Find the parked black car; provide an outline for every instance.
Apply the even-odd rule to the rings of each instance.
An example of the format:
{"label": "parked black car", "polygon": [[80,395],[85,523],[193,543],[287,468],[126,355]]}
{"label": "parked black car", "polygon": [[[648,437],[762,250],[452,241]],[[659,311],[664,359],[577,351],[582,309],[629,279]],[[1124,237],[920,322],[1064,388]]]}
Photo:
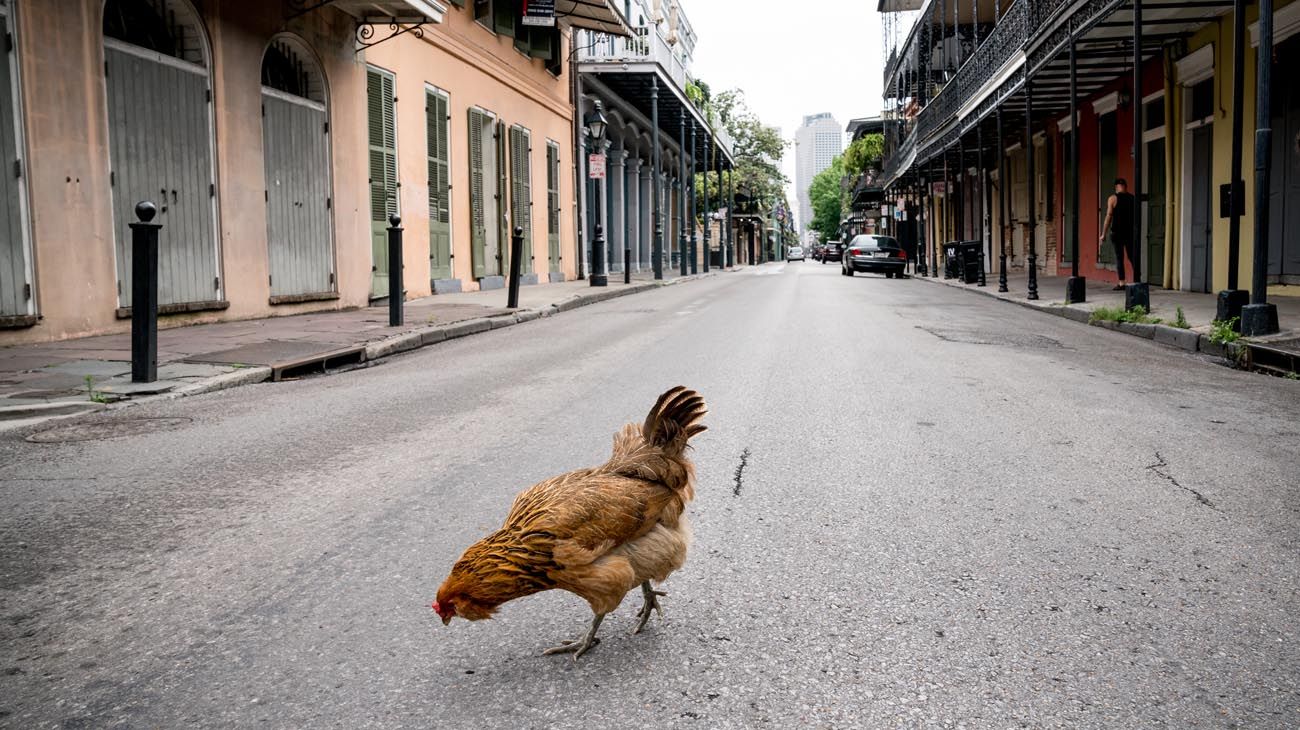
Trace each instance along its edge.
{"label": "parked black car", "polygon": [[843,245],[841,241],[828,241],[824,246],[821,252],[820,257],[822,264],[832,261],[841,261],[843,257]]}
{"label": "parked black car", "polygon": [[854,236],[842,258],[842,275],[851,276],[856,272],[883,272],[886,278],[903,278],[907,260],[906,253],[897,240],[892,237],[867,234]]}

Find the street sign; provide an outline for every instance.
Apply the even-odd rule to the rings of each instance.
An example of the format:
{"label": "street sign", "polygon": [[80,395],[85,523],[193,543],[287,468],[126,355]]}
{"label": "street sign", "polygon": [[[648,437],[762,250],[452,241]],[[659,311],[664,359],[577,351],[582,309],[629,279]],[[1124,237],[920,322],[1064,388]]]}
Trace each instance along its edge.
{"label": "street sign", "polygon": [[555,27],[555,0],[524,0],[521,24],[527,26]]}
{"label": "street sign", "polygon": [[936,181],[932,183],[932,193],[938,195],[942,195],[946,193],[946,181]]}
{"label": "street sign", "polygon": [[604,154],[600,153],[590,153],[588,159],[589,179],[605,179],[606,175],[606,158]]}

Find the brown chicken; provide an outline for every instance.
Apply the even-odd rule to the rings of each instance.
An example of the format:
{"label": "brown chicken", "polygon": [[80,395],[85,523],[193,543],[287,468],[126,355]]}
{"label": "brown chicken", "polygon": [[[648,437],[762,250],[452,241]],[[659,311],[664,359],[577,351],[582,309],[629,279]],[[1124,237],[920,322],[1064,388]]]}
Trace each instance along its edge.
{"label": "brown chicken", "polygon": [[503,527],[467,549],[439,589],[433,607],[446,625],[456,615],[469,620],[488,619],[507,601],[554,588],[563,589],[586,599],[595,615],[584,637],[547,650],[546,654],[573,652],[575,660],[597,643],[596,633],[605,616],[619,605],[626,593],[640,584],[644,601],[634,634],[643,629],[665,594],[652,588],[651,580],[661,582],[684,564],[691,536],[684,509],[694,495],[694,466],[685,453],[689,439],[707,429],[700,422],[707,412],[702,396],[679,385],[661,395],[641,425],[627,424],[614,438],[612,458],[599,467],[574,471],[536,484],[516,497]]}

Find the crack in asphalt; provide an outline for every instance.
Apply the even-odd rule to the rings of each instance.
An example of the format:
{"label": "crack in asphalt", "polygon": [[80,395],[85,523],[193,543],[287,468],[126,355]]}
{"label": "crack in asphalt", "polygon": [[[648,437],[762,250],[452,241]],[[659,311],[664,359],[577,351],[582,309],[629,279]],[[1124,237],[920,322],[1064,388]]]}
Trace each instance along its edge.
{"label": "crack in asphalt", "polygon": [[1157,463],[1146,466],[1145,468],[1171,483],[1175,486],[1191,494],[1202,504],[1212,509],[1217,509],[1213,503],[1196,489],[1183,485],[1174,477],[1166,472],[1161,470],[1169,466],[1168,462],[1162,456],[1159,451],[1154,451]]}
{"label": "crack in asphalt", "polygon": [[749,447],[745,447],[741,453],[739,463],[734,473],[734,479],[733,496],[740,496],[743,485],[743,473],[747,465],[748,459],[751,453]]}

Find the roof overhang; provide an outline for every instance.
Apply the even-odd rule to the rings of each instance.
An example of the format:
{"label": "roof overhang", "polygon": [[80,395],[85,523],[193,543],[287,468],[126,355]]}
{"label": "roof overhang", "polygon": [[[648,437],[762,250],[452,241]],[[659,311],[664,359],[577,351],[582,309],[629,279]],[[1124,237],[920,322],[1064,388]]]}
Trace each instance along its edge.
{"label": "roof overhang", "polygon": [[434,0],[333,0],[329,5],[356,18],[365,23],[387,23],[394,22],[402,24],[442,23],[447,10],[446,6]]}
{"label": "roof overhang", "polygon": [[608,0],[556,0],[555,5],[556,18],[562,24],[575,28],[629,37],[633,35],[623,14]]}
{"label": "roof overhang", "polygon": [[878,12],[885,13],[919,10],[923,4],[923,0],[879,0],[877,10]]}
{"label": "roof overhang", "polygon": [[[659,112],[660,132],[677,144],[680,130],[684,127],[688,134],[693,125],[697,132],[693,156],[700,170],[704,169],[704,160],[715,153],[711,140],[711,128],[702,114],[671,81],[655,63],[640,62],[618,64],[596,63],[579,63],[578,72],[583,75],[585,92],[595,96],[616,97],[646,120],[652,117],[651,85],[658,85],[657,103]],[[717,144],[718,159],[727,170],[733,168],[735,162],[732,150],[727,149],[726,144]]]}

